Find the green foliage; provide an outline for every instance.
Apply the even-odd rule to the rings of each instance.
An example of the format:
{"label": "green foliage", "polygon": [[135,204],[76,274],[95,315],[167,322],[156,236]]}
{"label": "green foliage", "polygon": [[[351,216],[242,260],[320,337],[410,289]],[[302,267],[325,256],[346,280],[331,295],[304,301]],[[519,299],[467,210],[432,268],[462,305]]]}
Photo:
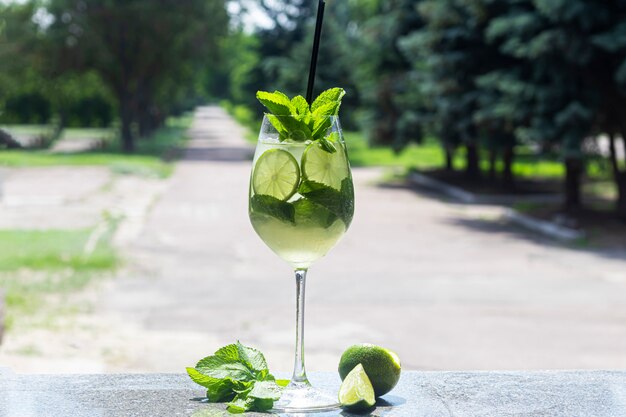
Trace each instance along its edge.
{"label": "green foliage", "polygon": [[257,114],[250,108],[246,105],[242,104],[234,104],[228,100],[222,100],[220,104],[239,124],[247,128],[247,132],[245,134],[247,140],[252,143],[256,144],[259,127],[261,122]]}
{"label": "green foliage", "polygon": [[220,53],[222,60],[208,70],[208,90],[214,95],[232,102],[234,106],[243,106],[257,110],[258,103],[253,92],[268,87],[260,81],[261,58],[259,54],[260,41],[255,35],[247,33],[239,28],[234,28],[220,43]]}
{"label": "green foliage", "polygon": [[69,268],[76,270],[86,270],[109,269],[115,266],[117,262],[115,254],[108,244],[101,243],[92,254],[85,255],[84,247],[92,230],[80,230],[72,231],[58,230],[34,231],[0,230],[0,271],[15,271],[22,268],[37,270],[57,270]]}
{"label": "green foliage", "polygon": [[117,254],[110,244],[110,238],[115,226],[112,222],[108,232],[104,234],[91,253],[85,253],[85,246],[92,233],[92,229],[70,230],[0,230],[0,287],[5,290],[7,305],[7,324],[11,327],[18,320],[37,313],[46,302],[46,297],[78,290],[84,288],[93,278],[117,267],[120,262]]}
{"label": "green foliage", "polygon": [[35,16],[42,11],[41,5],[35,2],[27,2],[23,4],[12,3],[0,5],[0,73],[0,123],[46,123],[54,119],[65,125],[74,126],[107,126],[112,122],[113,108],[112,99],[97,74],[88,72],[82,76],[54,71],[55,62],[49,54],[50,37],[45,27],[38,24]]}
{"label": "green foliage", "polygon": [[219,0],[197,0],[182,2],[171,0],[139,0],[129,1],[115,0],[104,2],[97,0],[52,0],[45,6],[54,19],[47,31],[48,48],[55,70],[64,74],[93,72],[97,74],[115,99],[118,108],[121,125],[121,136],[125,151],[134,151],[133,126],[136,122],[140,136],[147,136],[161,125],[167,115],[177,113],[194,102],[196,87],[200,81],[209,62],[218,58],[219,39],[226,32],[228,20],[224,2]]}
{"label": "green foliage", "polygon": [[250,209],[252,214],[261,214],[267,216],[273,217],[281,221],[295,224],[295,212],[294,205],[271,196],[255,194],[250,200]]}
{"label": "green foliage", "polygon": [[308,140],[319,141],[323,149],[331,153],[336,151],[331,139],[325,138],[332,123],[331,117],[338,114],[345,91],[340,88],[332,88],[321,93],[310,106],[302,96],[297,96],[291,99],[279,90],[272,93],[261,91],[257,91],[257,98],[270,112],[268,118],[270,122],[278,132],[280,141],[291,140],[302,142]]}
{"label": "green foliage", "polygon": [[[303,196],[311,202],[324,208],[330,213],[343,221],[347,229],[351,223],[354,210],[353,204],[354,200],[354,192],[351,178],[346,178],[341,182],[341,187],[339,191],[326,185],[313,181],[307,180],[303,180],[298,189],[298,193]],[[334,219],[328,221],[328,225],[332,224]]]}
{"label": "green foliage", "polygon": [[243,413],[247,411],[265,412],[272,408],[274,401],[279,399],[284,385],[284,381],[277,381],[269,372],[268,366],[264,356],[259,350],[238,343],[225,346],[216,351],[214,355],[203,358],[196,364],[195,368],[187,368],[187,373],[193,381],[207,389],[207,398],[209,402],[228,402],[228,410],[233,413]]}
{"label": "green foliage", "polygon": [[409,123],[409,119],[404,115],[408,104],[400,94],[413,84],[408,75],[412,62],[400,51],[399,40],[413,31],[423,26],[422,17],[417,13],[417,7],[422,1],[408,0],[372,1],[370,12],[356,28],[354,51],[351,55],[351,62],[358,62],[357,67],[352,64],[351,70],[354,74],[354,81],[358,87],[363,109],[361,116],[362,125],[371,143],[390,145],[396,148],[402,147],[401,142],[407,138],[419,141],[422,135],[422,128],[417,123]]}
{"label": "green foliage", "polygon": [[[187,139],[186,132],[191,123],[191,114],[179,117],[168,119],[165,126],[154,132],[151,137],[139,142],[135,155],[127,155],[116,141],[104,149],[78,153],[51,153],[47,151],[31,150],[3,150],[0,154],[0,166],[17,167],[48,166],[107,166],[114,172],[120,174],[130,174],[150,177],[165,178],[172,174],[173,169],[171,161],[177,156],[177,150],[185,145]],[[79,129],[71,128],[65,130],[63,135],[77,137],[88,135],[106,136],[111,134],[112,130],[92,129]],[[37,132],[45,128],[38,128],[34,131],[32,127],[11,127],[11,130]]]}

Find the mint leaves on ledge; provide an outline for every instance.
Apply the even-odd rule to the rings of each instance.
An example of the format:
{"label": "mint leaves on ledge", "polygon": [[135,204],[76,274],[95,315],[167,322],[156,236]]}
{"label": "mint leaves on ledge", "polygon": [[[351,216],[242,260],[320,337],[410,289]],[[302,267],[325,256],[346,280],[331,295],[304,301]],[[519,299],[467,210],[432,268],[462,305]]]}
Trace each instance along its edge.
{"label": "mint leaves on ledge", "polygon": [[337,116],[345,91],[341,88],[332,88],[321,93],[311,105],[300,95],[291,99],[283,93],[278,91],[272,92],[258,91],[256,97],[269,111],[268,119],[278,132],[280,141],[289,140],[300,142],[310,140],[314,141],[319,140],[324,150],[331,153],[336,150],[331,141],[327,141],[325,137],[328,130],[332,125],[331,116]]}
{"label": "mint leaves on ledge", "polygon": [[283,388],[290,381],[282,380],[276,380],[270,373],[264,356],[260,351],[237,342],[223,347],[216,351],[213,355],[201,359],[194,368],[187,368],[187,372],[193,381],[207,389],[207,398],[209,402],[227,402],[228,410],[232,413],[242,413],[248,411],[256,411],[263,412],[271,409],[275,401],[279,399]]}

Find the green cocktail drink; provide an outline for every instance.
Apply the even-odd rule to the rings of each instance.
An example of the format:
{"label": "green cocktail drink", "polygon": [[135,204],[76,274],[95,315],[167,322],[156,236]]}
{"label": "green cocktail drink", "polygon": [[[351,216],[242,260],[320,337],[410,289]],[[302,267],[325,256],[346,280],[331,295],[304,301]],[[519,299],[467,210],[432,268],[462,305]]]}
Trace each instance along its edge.
{"label": "green cocktail drink", "polygon": [[[293,143],[261,138],[257,146],[252,175],[250,194],[250,219],[255,230],[261,238],[276,254],[295,268],[307,268],[315,261],[322,257],[336,244],[346,231],[352,219],[352,210],[354,198],[352,190],[352,181],[344,143],[340,141],[334,143],[337,152],[329,153],[324,150],[316,143]],[[319,184],[327,188],[320,187],[321,191],[303,189],[308,183]],[[271,200],[264,196],[270,196],[280,201]],[[269,202],[263,207],[263,199]],[[342,194],[342,183],[346,185]]]}
{"label": "green cocktail drink", "polygon": [[276,412],[292,412],[329,410],[339,406],[337,396],[313,388],[307,378],[304,363],[304,296],[306,273],[311,264],[325,255],[344,235],[352,221],[354,209],[354,188],[346,148],[337,114],[344,92],[340,87],[323,92],[311,105],[301,95],[291,99],[279,92],[258,92],[257,97],[273,114],[265,114],[255,153],[249,188],[249,216],[254,229],[267,246],[294,268],[297,286],[296,333],[296,350],[293,377],[274,406]]}

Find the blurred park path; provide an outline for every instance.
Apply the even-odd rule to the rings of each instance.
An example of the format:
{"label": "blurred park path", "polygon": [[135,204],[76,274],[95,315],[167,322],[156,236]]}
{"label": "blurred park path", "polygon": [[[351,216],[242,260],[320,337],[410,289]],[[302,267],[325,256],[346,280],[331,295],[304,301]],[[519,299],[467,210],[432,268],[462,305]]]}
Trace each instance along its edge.
{"label": "blurred park path", "polygon": [[[352,343],[371,342],[397,350],[406,369],[501,369],[626,368],[626,252],[562,247],[501,222],[502,207],[456,204],[397,185],[379,183],[385,172],[375,168],[355,168],[356,210],[352,227],[337,247],[310,269],[307,291],[306,324],[307,365],[310,370],[335,370],[341,352]],[[62,319],[61,325],[15,331],[0,352],[0,362],[20,372],[113,372],[140,371],[181,372],[198,359],[235,340],[259,347],[266,355],[273,371],[290,371],[293,361],[295,287],[291,269],[268,249],[256,235],[248,221],[247,194],[253,147],[244,140],[245,131],[219,107],[200,107],[196,112],[188,145],[172,176],[164,181],[122,175],[113,182],[108,170],[89,168],[39,168],[10,171],[0,212],[0,223],[6,227],[83,227],[94,223],[105,207],[116,207],[124,213],[116,242],[127,265],[114,278],[90,287],[77,298],[82,311]],[[49,181],[37,183],[44,175]]]}
{"label": "blurred park path", "polygon": [[[341,243],[310,270],[307,292],[306,343],[308,366],[313,371],[334,369],[341,353],[349,344],[366,341],[396,349],[408,369],[626,368],[626,254],[622,251],[578,250],[559,246],[499,222],[500,208],[456,205],[401,188],[377,185],[381,170],[355,168],[356,212],[353,225]],[[145,229],[126,254],[132,267],[99,296],[96,313],[123,328],[124,340],[107,350],[107,371],[138,370],[179,372],[197,359],[236,339],[262,349],[274,370],[291,369],[294,334],[294,282],[290,269],[257,238],[247,217],[247,191],[252,147],[243,140],[243,130],[218,107],[199,108],[191,132],[192,139],[166,190],[150,214]],[[116,338],[116,330],[100,338]]]}

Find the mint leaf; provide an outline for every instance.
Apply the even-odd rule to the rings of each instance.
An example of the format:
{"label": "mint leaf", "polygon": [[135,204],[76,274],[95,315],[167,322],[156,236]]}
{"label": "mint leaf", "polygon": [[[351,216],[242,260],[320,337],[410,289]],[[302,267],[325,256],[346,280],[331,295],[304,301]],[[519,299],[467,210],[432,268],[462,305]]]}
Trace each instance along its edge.
{"label": "mint leaf", "polygon": [[300,95],[298,95],[291,100],[291,105],[292,107],[295,111],[297,115],[304,115],[311,114],[311,111],[308,103],[304,97]]}
{"label": "mint leaf", "polygon": [[337,190],[324,184],[308,180],[304,180],[299,187],[298,192],[312,202],[325,208],[343,221],[347,229],[352,221],[354,208],[353,204],[354,194],[351,178],[346,178],[342,181],[341,190]]}
{"label": "mint leaf", "polygon": [[329,153],[334,153],[337,151],[333,143],[327,138],[323,138],[319,139],[319,144],[321,148],[325,151]]}
{"label": "mint leaf", "polygon": [[329,102],[323,104],[319,107],[312,113],[314,118],[319,118],[331,116],[336,116],[339,108],[341,104],[340,102]]}
{"label": "mint leaf", "polygon": [[[276,96],[280,97],[281,100],[289,102],[291,101],[287,95],[282,92],[276,90],[272,93],[275,97]],[[292,109],[293,111],[293,108]]]}
{"label": "mint leaf", "polygon": [[321,93],[310,107],[304,97],[297,96],[290,100],[285,94],[278,91],[273,92],[257,91],[257,99],[269,110],[268,118],[270,122],[278,132],[280,141],[291,140],[298,142],[309,140],[316,140],[325,135],[332,122],[329,116],[337,115],[341,104],[341,100],[346,92],[340,88],[332,88]]}
{"label": "mint leaf", "polygon": [[317,118],[313,119],[314,121],[314,126],[312,132],[312,138],[315,140],[325,136],[327,131],[332,125],[332,120],[328,117],[323,117],[321,118]]}
{"label": "mint leaf", "polygon": [[306,198],[301,198],[293,203],[295,210],[295,224],[309,224],[323,227],[324,228],[328,228],[337,220],[338,216],[325,207]]}
{"label": "mint leaf", "polygon": [[295,97],[291,100],[291,104],[295,111],[299,121],[305,124],[310,131],[312,127],[312,114],[308,103],[304,97],[299,95]]}
{"label": "mint leaf", "polygon": [[248,394],[241,393],[236,396],[232,401],[227,404],[228,411],[235,414],[244,413],[249,410],[251,410],[254,404],[255,399],[246,395]]}
{"label": "mint leaf", "polygon": [[206,388],[207,388],[207,397],[210,402],[222,402],[231,400],[235,394],[233,391],[235,384],[232,380],[222,380],[210,377],[202,374],[194,368],[186,368],[188,374],[194,382]]}
{"label": "mint leaf", "polygon": [[239,350],[236,344],[231,344],[223,347],[219,349],[215,352],[213,356],[221,358],[225,360],[232,361],[237,361],[239,358]]}
{"label": "mint leaf", "polygon": [[270,196],[255,194],[250,200],[250,209],[252,214],[260,214],[270,216],[286,222],[294,223],[295,210],[292,204],[283,201]]}
{"label": "mint leaf", "polygon": [[347,229],[351,223],[353,217],[354,211],[354,186],[351,178],[345,178],[342,182],[340,192],[342,196],[343,208],[343,217],[342,217]]}
{"label": "mint leaf", "polygon": [[237,342],[237,348],[239,359],[245,363],[247,367],[254,370],[258,372],[264,372],[268,373],[268,366],[266,360],[264,356],[261,352],[256,349],[242,345],[240,342]]}
{"label": "mint leaf", "polygon": [[274,400],[269,399],[255,398],[254,401],[252,408],[253,410],[261,412],[266,412],[270,410],[273,406],[274,402]]}
{"label": "mint leaf", "polygon": [[320,94],[311,107],[313,122],[312,135],[314,139],[316,139],[326,134],[326,132],[332,125],[332,119],[329,117],[338,115],[342,97],[346,94],[344,90],[340,88],[333,88]]}
{"label": "mint leaf", "polygon": [[328,209],[332,212],[336,214],[341,210],[339,210],[341,195],[340,191],[335,189],[334,188],[318,182],[304,179],[299,187],[298,192],[310,200]]}
{"label": "mint leaf", "polygon": [[271,409],[274,402],[280,398],[282,391],[282,387],[278,385],[275,381],[258,381],[249,388],[237,394],[236,396],[231,402],[227,404],[229,411],[233,413],[242,413],[251,410],[262,412]]}
{"label": "mint leaf", "polygon": [[255,377],[250,369],[243,363],[238,362],[237,359],[226,359],[216,356],[211,356],[203,359],[196,365],[195,369],[202,374],[213,378],[220,379],[229,378],[240,381],[250,381],[255,379]]}
{"label": "mint leaf", "polygon": [[[297,118],[298,117],[288,116],[274,115],[273,117],[280,122],[285,131],[284,136],[288,139],[300,142],[306,141],[312,137],[312,133],[311,130],[306,122]],[[284,134],[279,130],[281,136]]]}
{"label": "mint leaf", "polygon": [[317,110],[321,107],[330,103],[337,103],[334,113],[323,113],[327,110],[322,111],[322,114],[329,115],[336,115],[339,109],[339,106],[343,97],[347,93],[341,88],[331,88],[321,93],[314,101],[311,106],[311,110],[315,115]]}
{"label": "mint leaf", "polygon": [[267,117],[271,124],[272,124],[279,134],[279,138],[281,142],[282,141],[286,139],[288,134],[288,132],[284,125],[281,122],[275,115],[269,115],[268,113]]}
{"label": "mint leaf", "polygon": [[274,402],[280,398],[284,381],[276,382],[274,376],[270,374],[264,356],[260,351],[237,342],[218,349],[215,354],[204,358],[199,361],[195,368],[187,368],[187,372],[192,380],[207,389],[207,397],[210,402],[228,402],[228,410],[233,413],[242,413],[250,410],[263,412],[272,408]]}
{"label": "mint leaf", "polygon": [[278,91],[272,93],[261,91],[257,91],[257,98],[272,114],[267,116],[270,122],[278,132],[281,140],[290,139],[296,141],[305,141],[311,138],[311,130],[308,124],[310,120],[310,112],[305,99],[296,97],[293,102],[284,94]]}
{"label": "mint leaf", "polygon": [[269,373],[269,370],[263,370],[258,373],[256,378],[258,381],[271,380],[275,380],[274,376]]}
{"label": "mint leaf", "polygon": [[247,395],[258,399],[266,399],[275,401],[279,399],[282,392],[282,388],[274,381],[257,381],[253,386],[251,390]]}
{"label": "mint leaf", "polygon": [[277,91],[273,93],[262,91],[258,91],[256,95],[257,99],[272,113],[276,115],[289,115],[293,113],[293,109],[291,105],[291,102],[287,96]]}
{"label": "mint leaf", "polygon": [[210,363],[227,362],[234,362],[244,366],[247,369],[258,372],[268,371],[267,363],[262,353],[255,349],[243,345],[238,341],[237,343],[225,346],[216,351],[214,355],[206,358],[200,361],[197,366],[207,366],[211,367]]}

